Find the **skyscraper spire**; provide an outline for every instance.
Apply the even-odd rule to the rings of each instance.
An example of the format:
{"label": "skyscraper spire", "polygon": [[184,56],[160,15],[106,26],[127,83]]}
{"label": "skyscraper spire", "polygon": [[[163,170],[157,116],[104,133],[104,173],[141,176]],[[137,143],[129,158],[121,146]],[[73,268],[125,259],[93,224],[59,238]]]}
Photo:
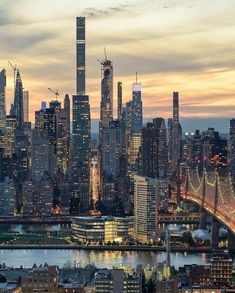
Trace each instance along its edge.
{"label": "skyscraper spire", "polygon": [[76,20],[76,74],[77,72],[76,81],[76,89],[77,95],[85,95],[86,91],[86,44],[85,33],[86,35],[85,28],[85,17],[77,17]]}
{"label": "skyscraper spire", "polygon": [[14,103],[12,111],[13,114],[16,118],[18,127],[21,127],[24,121],[23,101],[23,86],[20,74],[19,69],[17,69],[16,80],[15,88]]}

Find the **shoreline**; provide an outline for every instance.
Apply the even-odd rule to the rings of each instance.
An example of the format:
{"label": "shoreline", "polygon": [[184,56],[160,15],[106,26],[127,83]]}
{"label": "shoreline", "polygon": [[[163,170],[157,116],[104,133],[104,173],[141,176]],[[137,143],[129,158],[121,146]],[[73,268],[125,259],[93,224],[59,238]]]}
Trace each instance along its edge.
{"label": "shoreline", "polygon": [[[24,244],[22,245],[0,245],[0,250],[10,250],[23,249],[21,250],[28,249],[41,250],[45,249],[54,250],[84,250],[107,251],[136,251],[157,252],[166,252],[166,247],[162,246],[162,247],[137,246],[108,246],[88,245],[90,246],[82,245],[38,245],[28,244]],[[171,247],[171,252],[175,252],[175,253],[179,252],[182,253],[186,252],[207,253],[211,253],[213,248],[209,247]],[[235,250],[230,250],[231,252],[235,252]]]}

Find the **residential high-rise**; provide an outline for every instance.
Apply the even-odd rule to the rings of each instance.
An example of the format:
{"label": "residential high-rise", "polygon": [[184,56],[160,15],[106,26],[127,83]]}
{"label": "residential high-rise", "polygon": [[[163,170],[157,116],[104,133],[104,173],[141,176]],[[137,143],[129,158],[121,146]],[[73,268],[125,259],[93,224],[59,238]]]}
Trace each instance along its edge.
{"label": "residential high-rise", "polygon": [[158,163],[158,178],[165,178],[167,177],[168,161],[167,142],[167,131],[166,124],[164,119],[160,117],[153,119],[153,123],[155,126],[157,130],[158,139],[157,140]]}
{"label": "residential high-rise", "polygon": [[86,91],[86,74],[85,70],[86,60],[86,52],[85,48],[86,44],[86,38],[85,21],[85,17],[77,17],[76,20],[76,53],[77,51],[76,58],[76,91],[77,95],[85,95]]}
{"label": "residential high-rise", "polygon": [[228,287],[232,285],[232,277],[233,263],[232,258],[229,257],[229,253],[228,251],[220,250],[214,250],[212,253],[212,258],[211,262],[212,262],[211,268],[211,272],[212,282],[216,288],[223,288]]}
{"label": "residential high-rise", "polygon": [[5,95],[6,77],[6,72],[4,68],[0,73],[0,131],[4,129],[5,129],[6,125],[6,110]]}
{"label": "residential high-rise", "polygon": [[136,82],[133,84],[132,89],[132,118],[131,133],[140,133],[142,128],[143,122],[142,104],[141,95],[141,83],[138,83],[137,79],[136,77]]}
{"label": "residential high-rise", "polygon": [[57,133],[57,111],[55,108],[52,107],[39,110],[35,112],[35,126],[39,131],[41,136],[43,136],[49,139],[51,144],[52,146],[53,144],[54,153],[56,153]]}
{"label": "residential high-rise", "polygon": [[179,93],[177,92],[173,92],[173,171],[176,175],[177,171],[177,169],[179,165],[181,154],[181,128],[179,120]]}
{"label": "residential high-rise", "polygon": [[134,227],[136,240],[142,243],[147,243],[151,242],[156,241],[157,233],[158,204],[157,193],[157,180],[148,177],[144,177],[135,175],[134,180],[134,214],[135,222]]}
{"label": "residential high-rise", "polygon": [[104,201],[114,202],[115,198],[117,194],[117,181],[120,170],[120,162],[121,158],[124,153],[124,143],[122,134],[122,130],[120,121],[116,120],[111,121],[109,127],[103,129],[102,139],[101,143],[103,147],[102,148],[101,156],[102,160],[101,164],[102,168],[102,173],[101,196]]}
{"label": "residential high-rise", "polygon": [[5,156],[9,157],[11,158],[13,154],[14,150],[15,140],[15,130],[17,126],[17,124],[16,117],[9,115],[7,115],[6,118],[6,137],[5,152]]}
{"label": "residential high-rise", "polygon": [[118,82],[117,85],[117,90],[118,102],[117,106],[118,108],[117,115],[118,113],[117,117],[119,121],[121,120],[122,112],[122,82]]}
{"label": "residential high-rise", "polygon": [[68,94],[66,94],[64,100],[64,108],[66,112],[67,116],[67,132],[70,133],[70,99]]}
{"label": "residential high-rise", "polygon": [[56,149],[57,161],[57,165],[62,172],[65,173],[69,166],[70,158],[70,134],[68,130],[68,114],[65,109],[61,109],[57,111],[57,128]]}
{"label": "residential high-rise", "polygon": [[29,122],[29,91],[23,91],[23,102],[24,118],[24,122]]}
{"label": "residential high-rise", "polygon": [[114,120],[113,119],[113,66],[112,61],[111,61],[106,58],[101,64],[102,66],[102,71],[101,92],[101,96],[100,115],[101,129],[106,128],[109,126],[110,121]]}
{"label": "residential high-rise", "polygon": [[23,86],[22,81],[19,70],[17,70],[16,76],[15,91],[14,98],[14,102],[12,110],[12,114],[16,117],[17,125],[18,128],[22,127],[24,120],[24,105]]}
{"label": "residential high-rise", "polygon": [[55,176],[56,170],[56,157],[54,151],[53,145],[51,143],[49,137],[42,135],[41,134],[40,129],[36,128],[32,130],[32,138],[31,157],[32,163],[31,161],[32,178],[35,180],[40,180],[43,176],[45,173],[50,175],[52,178]]}
{"label": "residential high-rise", "polygon": [[[76,22],[77,33],[76,38],[77,42],[76,47],[77,69],[76,84],[77,94],[73,96],[72,104],[73,120],[72,140],[73,146],[73,162],[75,169],[77,180],[76,185],[78,189],[81,212],[87,212],[89,208],[90,200],[90,156],[91,134],[90,107],[89,101],[89,97],[86,93],[85,81],[85,62],[85,53],[86,55],[85,46],[85,17],[77,17]],[[67,105],[68,107],[68,100]]]}
{"label": "residential high-rise", "polygon": [[91,134],[90,111],[89,96],[85,95],[74,95],[73,98],[73,160],[75,165],[82,165],[89,169],[89,156],[90,148]]}
{"label": "residential high-rise", "polygon": [[146,126],[142,128],[141,137],[140,158],[139,172],[142,176],[146,176],[154,179],[159,178],[159,150],[158,146],[159,142],[159,132],[154,123],[147,123],[147,125]]}

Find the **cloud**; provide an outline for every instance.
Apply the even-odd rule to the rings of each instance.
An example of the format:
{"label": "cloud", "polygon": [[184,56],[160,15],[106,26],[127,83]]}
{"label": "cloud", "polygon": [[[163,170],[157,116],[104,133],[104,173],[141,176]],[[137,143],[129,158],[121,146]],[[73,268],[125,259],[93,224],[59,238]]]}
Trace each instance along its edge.
{"label": "cloud", "polygon": [[93,7],[89,7],[84,10],[82,14],[83,15],[86,17],[90,18],[94,18],[99,19],[97,18],[111,17],[118,14],[125,12],[127,12],[131,5],[130,5],[122,3],[118,6],[114,6],[108,7],[105,9],[98,9]]}

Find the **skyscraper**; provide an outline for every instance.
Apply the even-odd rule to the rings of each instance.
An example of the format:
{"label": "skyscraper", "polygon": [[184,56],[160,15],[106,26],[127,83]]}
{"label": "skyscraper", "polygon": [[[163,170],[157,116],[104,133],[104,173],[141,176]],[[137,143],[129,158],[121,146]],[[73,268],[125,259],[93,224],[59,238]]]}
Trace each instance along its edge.
{"label": "skyscraper", "polygon": [[141,138],[140,157],[140,168],[139,172],[142,176],[146,176],[154,179],[159,177],[158,174],[159,171],[158,166],[158,132],[156,126],[152,123],[147,123],[146,127],[143,127],[141,134]]}
{"label": "skyscraper", "polygon": [[118,108],[118,118],[119,122],[121,120],[122,110],[122,82],[118,82],[117,85],[117,89],[118,89],[117,93],[118,97],[118,106],[117,104]]}
{"label": "skyscraper", "polygon": [[[85,17],[77,17],[76,22],[76,51],[77,69],[76,84],[77,90],[77,94],[73,96],[72,102],[73,120],[73,131],[72,135],[73,147],[73,163],[75,168],[75,172],[77,173],[75,177],[78,178],[76,184],[78,186],[79,194],[80,208],[81,212],[87,212],[89,208],[90,198],[90,155],[91,133],[90,110],[89,97],[86,93],[85,81],[85,52]],[[68,100],[66,103],[68,109]]]}
{"label": "skyscraper", "polygon": [[6,72],[4,68],[0,73],[0,130],[3,129],[5,129],[6,125],[6,110],[5,99],[5,95],[6,77]]}
{"label": "skyscraper", "polygon": [[85,49],[86,41],[85,34],[86,36],[85,27],[85,17],[77,17],[76,20],[76,91],[77,95],[85,95],[86,89],[86,75],[85,71],[86,57],[86,53]]}
{"label": "skyscraper", "polygon": [[29,122],[29,91],[23,91],[23,102],[24,118],[24,122]]}
{"label": "skyscraper", "polygon": [[136,240],[142,243],[147,243],[156,240],[157,232],[157,219],[158,215],[157,192],[157,181],[154,179],[135,175],[134,180],[135,180],[134,185],[134,212],[135,222],[134,227]]}
{"label": "skyscraper", "polygon": [[24,121],[24,106],[23,87],[22,80],[20,75],[19,70],[17,70],[16,79],[15,89],[14,102],[12,110],[12,114],[16,117],[17,123],[17,127],[21,128]]}
{"label": "skyscraper", "polygon": [[136,77],[136,82],[133,84],[132,89],[132,131],[130,132],[135,133],[140,133],[142,128],[143,122],[142,104],[141,95],[141,83],[138,83],[137,79]]}
{"label": "skyscraper", "polygon": [[109,122],[113,120],[113,66],[111,61],[106,58],[101,64],[102,66],[102,71],[101,92],[101,96],[100,115],[101,129],[106,128],[109,126]]}
{"label": "skyscraper", "polygon": [[181,151],[181,127],[179,121],[179,93],[177,92],[173,92],[173,171],[176,175],[177,171],[177,169],[180,161]]}

